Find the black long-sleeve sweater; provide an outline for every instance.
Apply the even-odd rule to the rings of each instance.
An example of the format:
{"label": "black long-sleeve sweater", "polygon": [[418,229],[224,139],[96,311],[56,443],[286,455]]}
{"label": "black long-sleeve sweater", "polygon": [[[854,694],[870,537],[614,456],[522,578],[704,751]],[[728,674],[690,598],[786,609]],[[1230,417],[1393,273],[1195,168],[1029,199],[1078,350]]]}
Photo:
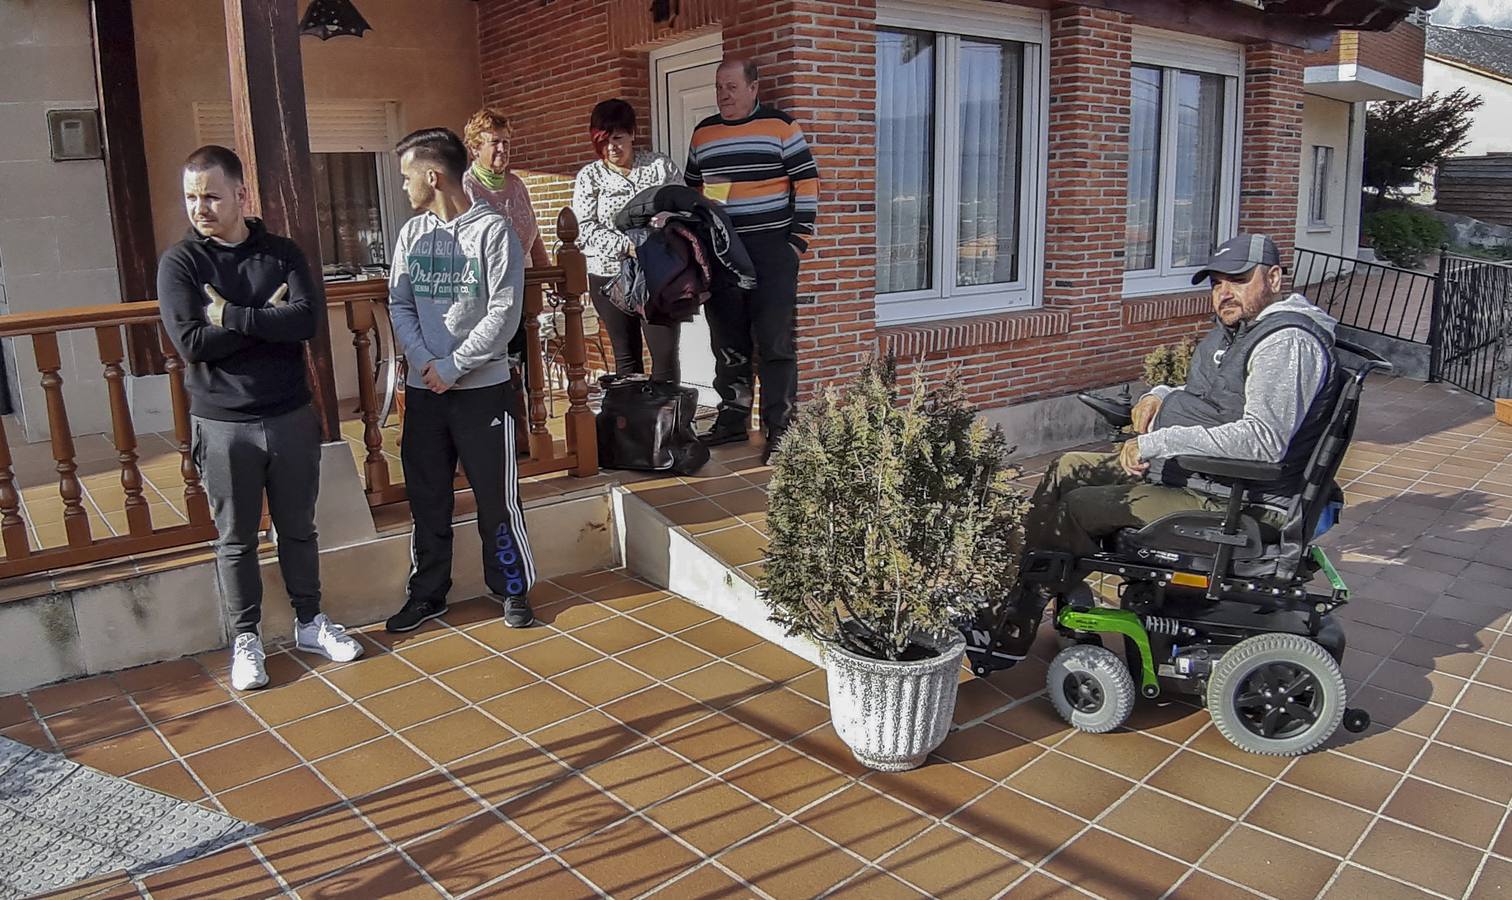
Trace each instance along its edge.
{"label": "black long-sleeve sweater", "polygon": [[[310,402],[311,394],[306,376],[302,342],[315,335],[317,307],[313,281],[304,254],[292,240],[268,233],[260,220],[247,219],[250,234],[244,242],[231,247],[192,231],[162,255],[158,268],[157,287],[163,322],[170,340],[187,364],[186,383],[194,416],[223,421],[251,421],[290,412]],[[207,310],[210,300],[204,285],[211,285],[227,302],[221,327],[209,324]],[[267,305],[280,286],[288,284],[287,304],[274,307]]]}

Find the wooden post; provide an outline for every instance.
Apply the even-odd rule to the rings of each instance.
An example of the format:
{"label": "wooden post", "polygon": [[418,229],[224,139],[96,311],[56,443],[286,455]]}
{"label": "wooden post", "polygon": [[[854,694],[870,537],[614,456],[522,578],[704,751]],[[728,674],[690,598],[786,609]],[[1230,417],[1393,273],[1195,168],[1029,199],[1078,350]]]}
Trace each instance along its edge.
{"label": "wooden post", "polygon": [[243,161],[252,202],[270,231],[290,237],[301,247],[312,269],[316,310],[316,335],[306,344],[314,394],[326,442],[340,439],[329,327],[321,269],[320,248],[300,48],[299,13],[296,0],[224,0],[233,118],[238,153]]}
{"label": "wooden post", "polygon": [[554,442],[547,425],[546,393],[552,389],[545,376],[540,328],[540,317],[543,307],[544,288],[539,284],[527,284],[523,311],[526,336],[526,382],[528,390],[526,399],[530,455],[533,460],[549,460],[554,454]]}
{"label": "wooden post", "polygon": [[121,482],[125,496],[124,507],[129,533],[136,537],[147,537],[152,531],[149,506],[144,497],[142,478],[138,465],[137,442],[124,382],[125,376],[121,365],[124,355],[120,328],[116,326],[102,326],[95,329],[101,362],[105,367],[105,376],[113,428],[114,443],[117,448]]}
{"label": "wooden post", "polygon": [[566,340],[564,354],[569,378],[568,391],[569,403],[565,425],[569,445],[577,457],[573,475],[584,477],[598,474],[597,443],[594,414],[588,406],[587,357],[583,326],[583,298],[589,289],[585,258],[576,245],[579,233],[577,219],[570,208],[564,208],[557,218],[557,234],[563,245],[556,259],[563,272],[560,288],[563,293]]}
{"label": "wooden post", "polygon": [[78,478],[74,447],[62,388],[61,363],[57,334],[53,332],[33,334],[33,347],[45,397],[53,455],[59,475],[59,492],[64,505],[64,524],[69,546],[73,548],[88,547],[92,542],[88,517],[82,502],[83,488]]}
{"label": "wooden post", "polygon": [[30,555],[26,523],[19,514],[20,498],[14,484],[11,454],[5,429],[4,418],[0,416],[0,540],[3,544],[5,559],[12,560],[23,558]]}
{"label": "wooden post", "polygon": [[[156,251],[138,82],[131,0],[91,0],[97,89],[101,120],[108,196],[122,302],[156,299]],[[136,375],[161,374],[166,372],[154,325],[128,325],[131,371]]]}
{"label": "wooden post", "polygon": [[175,438],[181,458],[180,472],[184,482],[184,498],[188,519],[192,525],[211,524],[208,501],[192,456],[191,425],[187,394],[184,383],[184,365],[164,330],[159,324],[160,346],[165,357],[165,367],[169,376]]}
{"label": "wooden post", "polygon": [[373,381],[373,365],[370,333],[375,324],[371,300],[346,303],[346,316],[349,329],[352,333],[356,357],[360,409],[364,428],[366,493],[380,493],[388,488],[390,483],[388,463],[382,452],[383,442],[376,387]]}

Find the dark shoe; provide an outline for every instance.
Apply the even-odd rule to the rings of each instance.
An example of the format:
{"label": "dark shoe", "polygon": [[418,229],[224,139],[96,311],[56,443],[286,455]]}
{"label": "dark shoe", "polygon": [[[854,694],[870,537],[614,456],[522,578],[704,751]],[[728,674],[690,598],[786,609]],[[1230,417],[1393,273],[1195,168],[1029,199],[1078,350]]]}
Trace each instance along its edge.
{"label": "dark shoe", "polygon": [[413,631],[429,620],[443,616],[447,610],[447,604],[443,601],[439,602],[418,600],[412,597],[398,613],[388,619],[385,626],[389,633],[403,633]]}
{"label": "dark shoe", "polygon": [[762,465],[769,465],[772,457],[781,452],[781,443],[785,434],[785,429],[783,430],[774,430],[769,432],[766,443],[761,455],[761,461]]}
{"label": "dark shoe", "polygon": [[533,611],[527,598],[522,595],[505,597],[502,601],[505,609],[504,621],[510,628],[526,628],[535,622]]}
{"label": "dark shoe", "polygon": [[748,430],[745,423],[719,422],[717,419],[715,424],[707,431],[699,435],[700,442],[707,446],[715,446],[732,443],[745,442],[749,440]]}

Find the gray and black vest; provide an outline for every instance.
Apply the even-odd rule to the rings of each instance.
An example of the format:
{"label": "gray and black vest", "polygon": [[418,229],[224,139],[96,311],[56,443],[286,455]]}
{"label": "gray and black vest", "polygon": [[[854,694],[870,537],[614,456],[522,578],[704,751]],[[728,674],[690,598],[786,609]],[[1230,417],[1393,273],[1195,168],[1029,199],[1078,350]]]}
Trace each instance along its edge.
{"label": "gray and black vest", "polygon": [[[1219,324],[1196,346],[1185,389],[1167,394],[1151,427],[1194,426],[1212,427],[1237,421],[1243,417],[1249,356],[1263,339],[1286,328],[1301,328],[1313,336],[1325,349],[1325,370],[1317,391],[1280,462],[1283,473],[1278,480],[1256,486],[1256,500],[1282,504],[1299,491],[1305,468],[1327,426],[1344,382],[1344,375],[1335,350],[1333,334],[1304,313],[1277,312],[1231,328]],[[1229,489],[1183,469],[1172,460],[1163,460],[1158,475],[1161,483],[1193,488],[1224,497]]]}

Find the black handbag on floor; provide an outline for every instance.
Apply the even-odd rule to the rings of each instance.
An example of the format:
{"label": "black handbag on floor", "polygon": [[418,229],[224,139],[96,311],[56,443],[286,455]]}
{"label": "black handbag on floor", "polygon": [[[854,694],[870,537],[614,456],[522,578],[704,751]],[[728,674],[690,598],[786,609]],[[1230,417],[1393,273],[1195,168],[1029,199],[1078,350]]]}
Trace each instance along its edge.
{"label": "black handbag on floor", "polygon": [[709,449],[697,439],[693,424],[697,409],[698,389],[670,383],[653,381],[643,376],[634,376],[606,384],[600,412],[595,417],[601,468],[673,472],[686,475],[696,471],[709,460]]}

